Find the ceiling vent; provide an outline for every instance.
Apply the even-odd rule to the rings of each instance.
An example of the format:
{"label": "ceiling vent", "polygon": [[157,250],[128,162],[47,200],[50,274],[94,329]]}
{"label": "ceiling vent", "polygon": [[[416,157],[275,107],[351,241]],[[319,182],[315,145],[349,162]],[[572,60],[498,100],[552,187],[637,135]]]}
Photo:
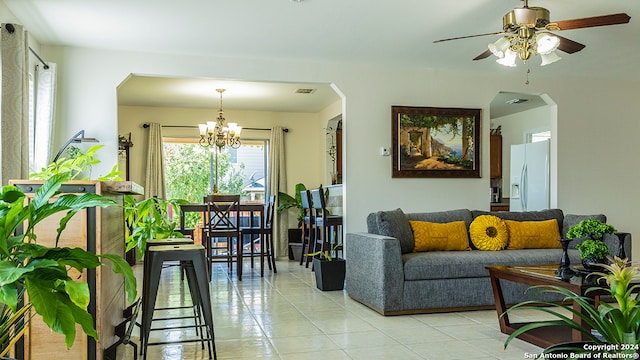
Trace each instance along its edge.
{"label": "ceiling vent", "polygon": [[312,94],[317,90],[315,89],[304,88],[300,88],[296,90],[295,93],[302,94]]}
{"label": "ceiling vent", "polygon": [[506,101],[506,104],[510,104],[510,105],[523,103],[528,101],[528,99],[516,98]]}

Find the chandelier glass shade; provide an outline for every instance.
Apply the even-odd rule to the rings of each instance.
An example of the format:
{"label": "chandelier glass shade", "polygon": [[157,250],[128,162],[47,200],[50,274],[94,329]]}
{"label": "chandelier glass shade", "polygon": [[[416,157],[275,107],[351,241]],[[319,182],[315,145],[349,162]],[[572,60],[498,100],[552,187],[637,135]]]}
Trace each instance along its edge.
{"label": "chandelier glass shade", "polygon": [[498,58],[496,62],[504,66],[516,67],[516,56],[525,63],[530,59],[532,55],[540,55],[542,60],[541,66],[548,65],[561,59],[555,51],[560,44],[560,39],[546,32],[536,33],[535,28],[531,28],[523,25],[516,33],[502,37],[495,42],[488,45],[489,50]]}
{"label": "chandelier glass shade", "polygon": [[240,138],[242,127],[237,125],[237,123],[230,123],[226,124],[222,103],[222,94],[226,89],[215,89],[220,95],[220,107],[218,112],[218,116],[215,121],[209,121],[204,124],[199,124],[200,137],[199,144],[205,147],[210,147],[215,146],[220,150],[226,146],[233,148],[237,148],[241,146]]}

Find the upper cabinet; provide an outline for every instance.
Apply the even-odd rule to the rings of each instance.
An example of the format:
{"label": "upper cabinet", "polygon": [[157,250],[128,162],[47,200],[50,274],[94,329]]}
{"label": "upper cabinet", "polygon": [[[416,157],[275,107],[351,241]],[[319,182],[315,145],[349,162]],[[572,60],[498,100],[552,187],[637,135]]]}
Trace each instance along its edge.
{"label": "upper cabinet", "polygon": [[491,134],[490,137],[490,178],[502,178],[502,136]]}

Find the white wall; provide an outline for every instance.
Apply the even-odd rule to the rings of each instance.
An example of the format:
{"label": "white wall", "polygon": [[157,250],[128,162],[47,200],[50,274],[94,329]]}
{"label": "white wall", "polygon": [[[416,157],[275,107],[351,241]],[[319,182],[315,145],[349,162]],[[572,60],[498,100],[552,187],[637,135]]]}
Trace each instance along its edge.
{"label": "white wall", "polygon": [[[104,138],[103,167],[108,168],[117,162],[117,125],[116,86],[130,73],[215,77],[257,81],[323,82],[334,84],[344,96],[345,223],[347,232],[366,230],[365,219],[369,212],[400,207],[407,211],[430,211],[459,208],[488,209],[487,192],[489,185],[489,120],[487,116],[490,101],[498,91],[547,93],[558,105],[558,206],[568,213],[606,213],[611,223],[640,237],[640,223],[636,220],[635,209],[639,199],[636,182],[640,174],[640,168],[636,164],[636,139],[640,126],[637,116],[640,111],[640,84],[603,79],[545,78],[542,68],[529,85],[523,85],[524,67],[513,69],[496,68],[496,73],[480,73],[431,69],[385,67],[362,64],[342,64],[276,60],[238,59],[115,52],[84,49],[47,47],[43,50],[45,57],[60,64],[58,110],[61,133],[70,133],[81,127]],[[480,108],[483,112],[482,133],[482,179],[391,179],[391,158],[379,156],[379,146],[391,146],[391,105]],[[636,246],[634,255],[640,255],[640,246]]]}

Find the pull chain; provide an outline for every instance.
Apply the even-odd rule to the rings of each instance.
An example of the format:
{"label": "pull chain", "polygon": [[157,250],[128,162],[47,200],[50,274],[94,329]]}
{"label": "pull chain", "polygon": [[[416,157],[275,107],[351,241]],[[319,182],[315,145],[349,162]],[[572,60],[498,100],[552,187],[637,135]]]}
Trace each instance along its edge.
{"label": "pull chain", "polygon": [[530,69],[528,66],[526,74],[526,78],[525,85],[529,85],[529,79]]}

